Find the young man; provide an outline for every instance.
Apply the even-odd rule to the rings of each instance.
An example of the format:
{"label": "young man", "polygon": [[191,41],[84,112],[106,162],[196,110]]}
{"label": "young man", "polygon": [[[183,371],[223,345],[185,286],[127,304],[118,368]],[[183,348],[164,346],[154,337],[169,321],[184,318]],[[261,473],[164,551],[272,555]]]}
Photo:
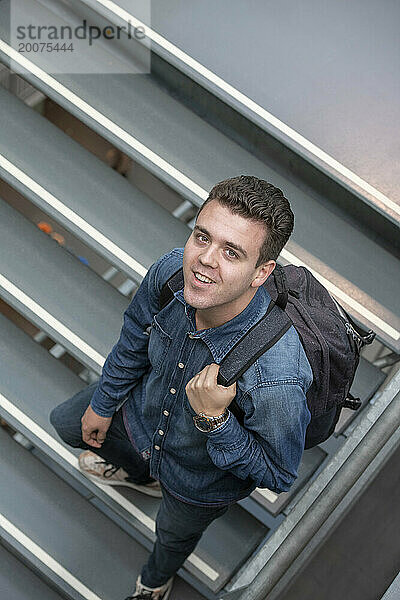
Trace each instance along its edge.
{"label": "young man", "polygon": [[[129,598],[159,600],[169,598],[173,576],[193,550],[207,526],[233,503],[247,496],[257,487],[266,487],[276,492],[287,491],[296,478],[310,416],[306,401],[306,393],[312,381],[312,372],[294,326],[245,372],[236,383],[226,388],[217,384],[218,365],[235,344],[266,312],[271,297],[262,285],[273,271],[277,257],[292,232],[294,219],[289,203],[280,190],[265,181],[249,176],[240,176],[217,184],[199,211],[194,229],[183,249],[176,249],[161,258],[151,267],[126,312],[120,338],[105,362],[100,382],[87,388],[54,410],[50,419],[60,435],[70,445],[88,449],[80,455],[80,467],[87,476],[99,482],[133,487],[149,494],[162,496],[157,522],[157,538],[154,549],[137,582],[136,591]],[[160,311],[159,298],[164,283],[183,265],[184,288],[175,293],[171,302]],[[243,426],[239,423],[228,407],[234,398],[244,412]]]}

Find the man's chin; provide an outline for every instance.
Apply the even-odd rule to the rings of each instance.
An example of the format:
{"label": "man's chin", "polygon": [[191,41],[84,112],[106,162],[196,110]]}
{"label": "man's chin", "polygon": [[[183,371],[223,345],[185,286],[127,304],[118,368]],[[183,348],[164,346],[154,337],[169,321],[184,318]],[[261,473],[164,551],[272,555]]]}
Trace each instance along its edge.
{"label": "man's chin", "polygon": [[199,294],[190,290],[185,286],[183,292],[184,298],[187,304],[188,304],[194,308],[197,309],[207,308],[207,302],[205,298],[201,298]]}
{"label": "man's chin", "polygon": [[195,295],[188,290],[187,287],[188,286],[185,286],[183,292],[184,299],[186,303],[195,308],[199,308],[195,305],[197,304]]}

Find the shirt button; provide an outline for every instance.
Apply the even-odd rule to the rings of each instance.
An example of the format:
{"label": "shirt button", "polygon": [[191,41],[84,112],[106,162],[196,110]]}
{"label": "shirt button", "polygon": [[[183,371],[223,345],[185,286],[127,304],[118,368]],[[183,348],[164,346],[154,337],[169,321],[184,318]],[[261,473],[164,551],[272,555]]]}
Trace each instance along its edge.
{"label": "shirt button", "polygon": [[171,388],[170,391],[171,394],[175,394],[176,393],[176,389],[175,388]]}
{"label": "shirt button", "polygon": [[158,429],[158,432],[160,436],[164,435],[164,431],[160,429],[159,431]]}
{"label": "shirt button", "polygon": [[163,413],[165,416],[169,416],[169,412],[166,410],[164,410]]}
{"label": "shirt button", "polygon": [[155,445],[154,448],[159,451],[160,450],[160,446],[159,445]]}
{"label": "shirt button", "polygon": [[180,362],[179,364],[178,362],[178,366],[181,370],[182,369],[184,368],[184,364]]}

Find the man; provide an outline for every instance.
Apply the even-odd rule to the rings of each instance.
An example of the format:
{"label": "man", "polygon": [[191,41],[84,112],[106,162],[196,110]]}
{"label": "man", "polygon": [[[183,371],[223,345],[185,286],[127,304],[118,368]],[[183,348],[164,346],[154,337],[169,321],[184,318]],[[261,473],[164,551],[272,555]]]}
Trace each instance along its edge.
{"label": "man", "polygon": [[[183,249],[176,249],[162,257],[152,266],[124,315],[124,323],[119,340],[106,360],[100,382],[87,388],[54,410],[50,418],[62,438],[71,445],[94,450],[83,452],[80,458],[81,469],[90,479],[114,485],[126,485],[153,495],[163,495],[157,519],[157,538],[154,549],[137,582],[136,591],[128,598],[159,600],[169,598],[173,576],[194,549],[203,532],[212,521],[226,512],[229,505],[247,496],[258,486],[278,492],[287,491],[296,478],[310,416],[306,401],[306,393],[312,381],[312,372],[294,326],[266,353],[257,359],[236,383],[226,388],[217,384],[219,364],[233,346],[266,312],[271,297],[262,285],[273,271],[277,257],[292,232],[294,219],[289,203],[280,190],[269,183],[251,176],[240,176],[217,184],[199,211],[194,229]],[[183,266],[184,287],[160,312],[159,299],[164,283]],[[243,426],[238,422],[228,407],[234,398],[244,412]]]}

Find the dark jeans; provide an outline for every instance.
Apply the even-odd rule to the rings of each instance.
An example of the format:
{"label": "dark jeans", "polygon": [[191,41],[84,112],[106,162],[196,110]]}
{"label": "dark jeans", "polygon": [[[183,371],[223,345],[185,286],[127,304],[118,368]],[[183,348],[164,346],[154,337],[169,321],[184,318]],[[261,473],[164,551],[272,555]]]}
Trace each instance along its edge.
{"label": "dark jeans", "polygon": [[[149,587],[156,587],[165,583],[181,566],[194,549],[208,525],[215,519],[226,512],[227,506],[211,507],[194,505],[180,501],[163,488],[163,495],[156,521],[156,532],[157,536],[153,551],[142,571],[142,582]],[[121,410],[116,412],[101,448],[94,448],[83,442],[81,435],[81,419],[97,386],[97,382],[87,387],[51,411],[50,421],[63,441],[72,446],[93,451],[109,463],[123,468],[129,475],[129,479],[135,483],[142,484],[150,481],[149,465],[135,449],[129,439],[124,425]]]}

